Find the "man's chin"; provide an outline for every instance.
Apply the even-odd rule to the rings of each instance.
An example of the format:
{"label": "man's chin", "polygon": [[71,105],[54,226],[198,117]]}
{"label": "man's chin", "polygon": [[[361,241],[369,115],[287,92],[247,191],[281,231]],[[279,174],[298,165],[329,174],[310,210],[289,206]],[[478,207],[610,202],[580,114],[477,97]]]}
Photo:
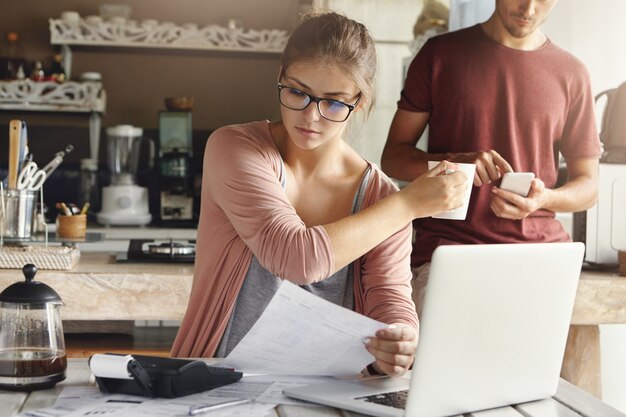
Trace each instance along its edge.
{"label": "man's chin", "polygon": [[517,28],[508,28],[508,31],[510,35],[518,39],[523,39],[528,37],[532,35],[536,29],[537,28],[525,28],[521,29]]}

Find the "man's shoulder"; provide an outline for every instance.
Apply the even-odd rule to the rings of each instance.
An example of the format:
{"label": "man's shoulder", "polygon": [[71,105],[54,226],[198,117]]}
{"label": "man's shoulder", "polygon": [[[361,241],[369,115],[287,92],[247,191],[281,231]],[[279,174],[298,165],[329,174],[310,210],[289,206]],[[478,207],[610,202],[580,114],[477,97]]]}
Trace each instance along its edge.
{"label": "man's shoulder", "polygon": [[472,26],[440,34],[433,37],[428,40],[429,43],[438,47],[447,46],[456,46],[464,44],[467,42],[473,42],[480,39],[480,25],[477,24]]}
{"label": "man's shoulder", "polygon": [[574,70],[582,71],[587,72],[586,67],[580,59],[570,52],[561,47],[555,43],[550,39],[548,44],[544,50],[558,63],[568,67],[569,69]]}

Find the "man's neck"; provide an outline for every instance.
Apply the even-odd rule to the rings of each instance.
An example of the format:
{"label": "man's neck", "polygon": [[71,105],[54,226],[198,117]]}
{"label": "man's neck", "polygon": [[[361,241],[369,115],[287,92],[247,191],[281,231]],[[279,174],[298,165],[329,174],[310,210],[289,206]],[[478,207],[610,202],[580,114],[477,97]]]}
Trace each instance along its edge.
{"label": "man's neck", "polygon": [[544,45],[548,38],[538,29],[534,30],[524,37],[518,37],[511,35],[494,13],[488,20],[481,24],[481,26],[484,31],[490,38],[506,47],[519,50],[530,51],[535,50]]}

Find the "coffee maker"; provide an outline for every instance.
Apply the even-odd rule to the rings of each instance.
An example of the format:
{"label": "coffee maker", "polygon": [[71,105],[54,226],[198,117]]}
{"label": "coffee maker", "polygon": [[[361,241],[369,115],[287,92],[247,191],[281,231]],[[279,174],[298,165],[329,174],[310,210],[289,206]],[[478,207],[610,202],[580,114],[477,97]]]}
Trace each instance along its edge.
{"label": "coffee maker", "polygon": [[177,224],[192,223],[194,219],[194,204],[192,159],[193,155],[192,142],[192,126],[191,111],[160,111],[159,116],[159,168],[160,202],[159,219],[162,224]]}
{"label": "coffee maker", "polygon": [[152,155],[153,151],[153,142],[149,139],[143,138],[143,129],[129,125],[119,125],[107,129],[107,157],[111,180],[110,185],[102,189],[102,209],[97,215],[97,222],[104,225],[145,225],[151,222],[152,217],[149,211],[148,188],[137,186],[136,177],[141,147],[144,142],[149,144]]}

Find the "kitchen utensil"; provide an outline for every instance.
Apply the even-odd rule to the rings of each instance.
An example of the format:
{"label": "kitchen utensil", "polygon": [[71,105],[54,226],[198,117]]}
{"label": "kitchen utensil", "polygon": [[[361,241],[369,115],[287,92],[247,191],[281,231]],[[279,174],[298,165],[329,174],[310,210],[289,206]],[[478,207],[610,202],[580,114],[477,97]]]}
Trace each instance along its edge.
{"label": "kitchen utensil", "polygon": [[28,153],[28,143],[27,126],[25,121],[21,121],[21,127],[19,147],[18,170],[23,166],[24,162]]}
{"label": "kitchen utensil", "polygon": [[38,190],[43,184],[47,178],[47,175],[45,171],[38,168],[37,164],[33,162],[27,162],[19,173],[17,183],[17,190]]}
{"label": "kitchen utensil", "polygon": [[33,228],[33,221],[36,208],[36,191],[25,189],[21,190],[15,189],[4,190],[3,203],[4,215],[3,219],[4,227],[4,236],[13,239],[30,239]]}
{"label": "kitchen utensil", "polygon": [[42,169],[48,177],[63,161],[64,156],[71,152],[74,148],[73,145],[68,145],[64,150],[56,153],[54,158],[45,166]]}
{"label": "kitchen utensil", "polygon": [[26,280],[12,284],[0,293],[0,389],[28,391],[52,387],[58,382],[64,380],[67,363],[60,312],[62,301],[58,294],[48,285],[33,280],[38,268],[32,264],[25,264],[22,270]]}
{"label": "kitchen utensil", "polygon": [[20,138],[22,131],[22,123],[18,120],[11,120],[9,127],[9,149],[8,172],[8,188],[12,189],[16,189],[20,165]]}

